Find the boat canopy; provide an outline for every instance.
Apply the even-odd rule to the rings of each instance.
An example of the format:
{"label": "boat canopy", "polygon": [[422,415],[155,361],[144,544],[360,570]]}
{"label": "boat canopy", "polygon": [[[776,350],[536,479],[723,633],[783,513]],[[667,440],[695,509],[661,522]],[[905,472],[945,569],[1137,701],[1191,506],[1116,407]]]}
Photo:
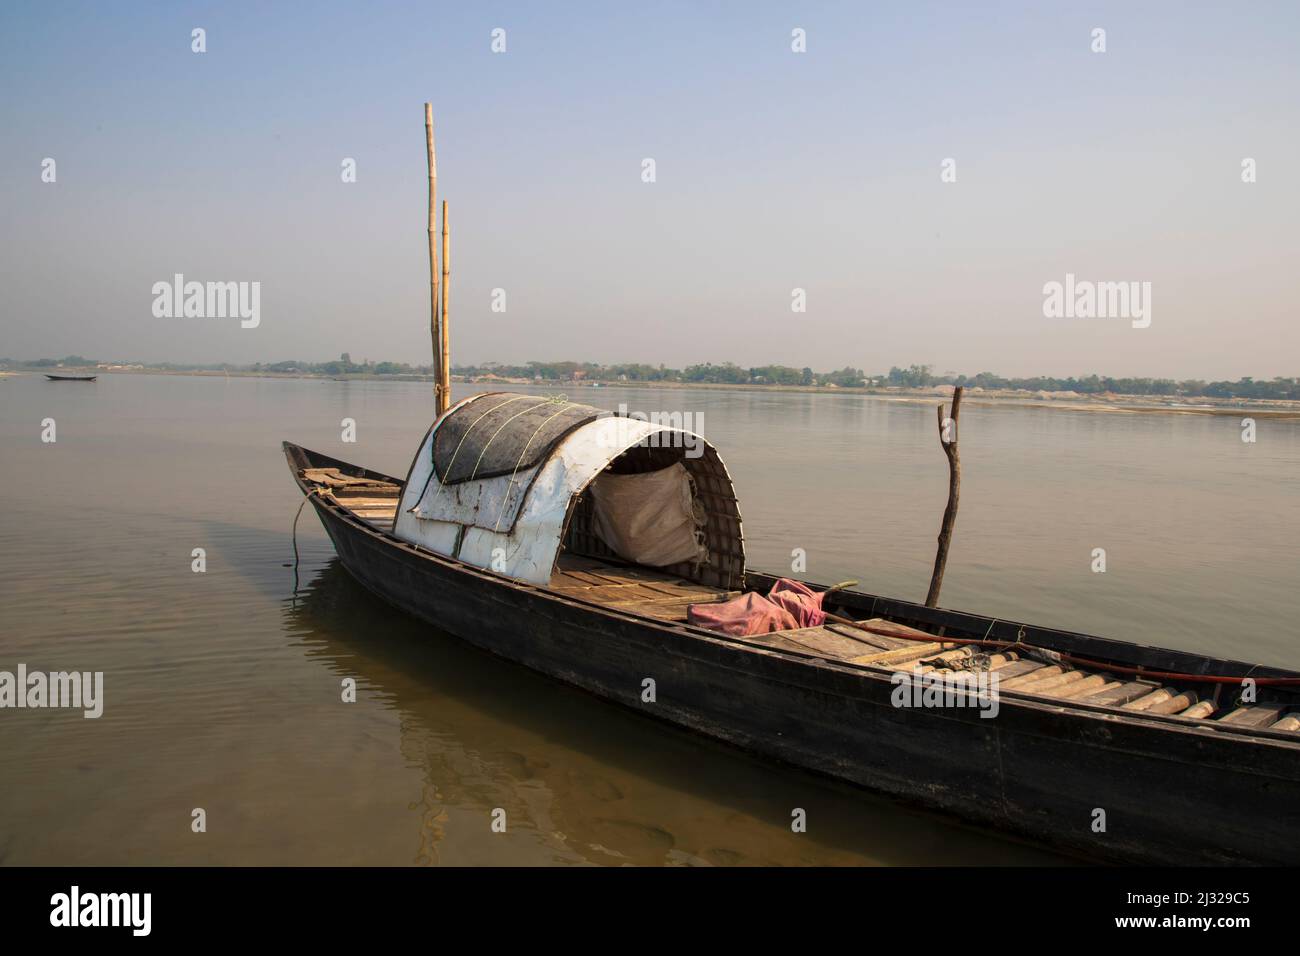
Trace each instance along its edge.
{"label": "boat canopy", "polygon": [[730,476],[715,449],[695,433],[640,417],[620,415],[560,398],[499,392],[478,394],[455,405],[431,427],[412,463],[396,515],[393,535],[423,548],[526,582],[547,585],[562,551],[659,567],[685,578],[728,589],[742,588],[745,564],[740,514]]}

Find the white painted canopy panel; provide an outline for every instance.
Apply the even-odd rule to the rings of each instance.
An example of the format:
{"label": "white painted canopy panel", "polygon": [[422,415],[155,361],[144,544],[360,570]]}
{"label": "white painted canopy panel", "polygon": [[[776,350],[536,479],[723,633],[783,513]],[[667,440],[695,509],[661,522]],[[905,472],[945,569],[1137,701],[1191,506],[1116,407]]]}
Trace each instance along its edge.
{"label": "white painted canopy panel", "polygon": [[681,430],[633,418],[610,416],[595,419],[572,430],[536,466],[517,473],[443,484],[434,467],[434,446],[439,426],[478,395],[455,406],[432,428],[417,453],[400,501],[393,532],[397,537],[434,552],[535,584],[548,584],[563,538],[570,502],[621,453],[659,433],[666,433],[654,441],[673,446],[693,446],[704,441],[693,435],[687,443]]}
{"label": "white painted canopy panel", "polygon": [[440,520],[498,531],[509,531],[515,523],[526,493],[536,478],[541,468],[540,464],[516,474],[444,485],[431,469],[426,477],[427,483],[412,512],[418,517],[427,520]]}

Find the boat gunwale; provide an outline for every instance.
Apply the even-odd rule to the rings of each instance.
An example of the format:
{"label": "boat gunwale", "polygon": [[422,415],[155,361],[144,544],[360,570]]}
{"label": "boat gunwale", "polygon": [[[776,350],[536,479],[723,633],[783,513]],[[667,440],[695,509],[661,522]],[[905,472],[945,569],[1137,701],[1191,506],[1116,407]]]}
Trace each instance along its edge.
{"label": "boat gunwale", "polygon": [[[857,664],[749,642],[686,623],[663,620],[587,600],[540,585],[516,579],[422,547],[374,526],[338,501],[324,500],[299,473],[303,467],[293,460],[292,453],[297,451],[326,465],[350,469],[357,476],[403,486],[402,480],[284,441],[283,447],[295,480],[305,497],[367,534],[454,571],[468,574],[488,584],[532,592],[556,603],[630,623],[647,626],[664,633],[733,650],[746,651],[789,663],[810,666],[850,678],[892,681],[897,669],[871,664]],[[1208,719],[1123,710],[1117,707],[1032,694],[1018,689],[998,690],[999,701],[1010,698],[1012,703],[1030,710],[1093,718],[1135,726],[1201,736],[1210,731],[1220,739],[1236,742],[1282,745],[1284,749],[1300,749],[1300,739],[1290,732],[1223,723]],[[939,608],[930,608],[859,591],[847,591],[857,597],[980,620],[1043,633],[1045,628]],[[1177,651],[1213,663],[1253,668],[1258,677],[1299,676],[1296,672]],[[1048,633],[1140,648],[1151,647],[1087,634],[1049,629]],[[768,578],[774,575],[747,569],[746,573]],[[825,692],[825,685],[804,685]],[[824,586],[804,582],[815,588]]]}

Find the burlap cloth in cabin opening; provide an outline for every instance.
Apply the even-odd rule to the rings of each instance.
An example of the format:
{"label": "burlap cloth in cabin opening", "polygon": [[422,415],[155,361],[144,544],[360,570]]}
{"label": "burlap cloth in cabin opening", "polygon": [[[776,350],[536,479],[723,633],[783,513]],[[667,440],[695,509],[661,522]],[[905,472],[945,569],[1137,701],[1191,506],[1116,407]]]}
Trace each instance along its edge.
{"label": "burlap cloth in cabin opening", "polygon": [[593,508],[593,531],[619,556],[631,562],[652,567],[662,567],[684,562],[700,565],[709,557],[704,533],[707,517],[703,504],[696,497],[693,478],[680,461],[656,471],[631,474],[601,473],[589,486]]}

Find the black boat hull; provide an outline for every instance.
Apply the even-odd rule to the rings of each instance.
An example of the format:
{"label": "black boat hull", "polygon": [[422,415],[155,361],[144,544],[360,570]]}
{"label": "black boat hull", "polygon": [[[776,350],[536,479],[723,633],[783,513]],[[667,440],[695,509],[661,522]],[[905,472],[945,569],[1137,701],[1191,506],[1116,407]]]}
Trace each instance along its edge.
{"label": "black boat hull", "polygon": [[[892,699],[895,686],[888,673],[762,649],[573,599],[432,554],[378,531],[315,494],[310,499],[345,568],[376,596],[480,648],[633,709],[764,755],[1087,858],[1128,862],[1184,864],[1300,863],[1300,742],[1195,728],[1188,722],[1056,704],[1003,693],[997,718],[982,718],[976,708],[896,708]],[[303,449],[286,445],[291,467],[304,468]],[[654,702],[643,699],[647,678],[654,682]],[[344,464],[318,455],[310,463]]]}

